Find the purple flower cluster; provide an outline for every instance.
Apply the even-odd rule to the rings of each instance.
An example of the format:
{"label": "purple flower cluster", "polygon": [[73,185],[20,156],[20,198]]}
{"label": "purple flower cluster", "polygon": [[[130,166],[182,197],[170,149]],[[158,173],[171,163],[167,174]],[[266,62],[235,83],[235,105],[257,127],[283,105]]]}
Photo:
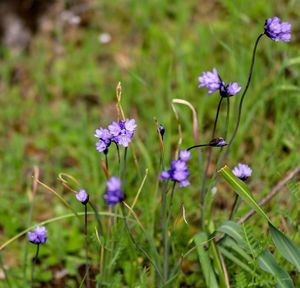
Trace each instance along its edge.
{"label": "purple flower cluster", "polygon": [[281,19],[278,17],[274,17],[272,18],[268,18],[265,23],[264,27],[265,31],[265,34],[270,38],[275,41],[279,41],[288,42],[291,40],[291,24],[287,22],[281,22]]}
{"label": "purple flower cluster", "polygon": [[118,122],[112,122],[108,127],[108,129],[102,128],[96,129],[95,134],[95,138],[96,136],[99,140],[96,144],[96,149],[100,152],[108,153],[107,152],[109,147],[112,142],[127,148],[134,134],[134,132],[137,126],[135,120],[133,119],[126,119],[125,121],[121,120]]}
{"label": "purple flower cluster", "polygon": [[46,237],[48,232],[44,226],[37,226],[34,231],[35,232],[28,232],[27,236],[29,241],[34,244],[42,244],[46,243],[47,239],[47,237]]}
{"label": "purple flower cluster", "polygon": [[200,83],[201,84],[197,87],[200,88],[204,87],[208,88],[208,92],[209,94],[213,93],[218,90],[219,90],[220,95],[223,97],[230,97],[236,95],[241,89],[237,82],[230,82],[227,86],[222,80],[218,73],[217,69],[213,68],[212,72],[203,72],[202,77],[201,75],[198,79]]}
{"label": "purple flower cluster", "polygon": [[103,197],[106,201],[107,205],[115,205],[121,202],[124,198],[124,194],[122,190],[121,183],[121,181],[119,177],[115,177],[113,176],[108,180],[106,185],[107,187],[106,193],[105,193]]}
{"label": "purple flower cluster", "polygon": [[232,171],[234,175],[240,179],[240,180],[245,181],[250,177],[252,173],[252,169],[246,164],[243,164],[239,163]]}
{"label": "purple flower cluster", "polygon": [[87,204],[89,200],[89,196],[85,190],[83,189],[79,189],[81,190],[77,193],[76,194],[76,199],[80,202],[85,205]]}
{"label": "purple flower cluster", "polygon": [[190,173],[186,162],[191,159],[191,154],[189,151],[185,150],[181,150],[179,155],[179,159],[177,160],[171,161],[170,168],[169,170],[165,170],[160,174],[160,178],[163,180],[170,180],[179,183],[179,187],[186,187],[190,185],[190,181],[188,179]]}

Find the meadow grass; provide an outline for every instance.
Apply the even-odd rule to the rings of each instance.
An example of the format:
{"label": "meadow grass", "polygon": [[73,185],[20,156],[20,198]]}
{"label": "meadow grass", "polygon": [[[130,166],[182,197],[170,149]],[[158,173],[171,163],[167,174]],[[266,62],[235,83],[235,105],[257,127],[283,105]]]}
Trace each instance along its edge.
{"label": "meadow grass", "polygon": [[[101,167],[101,156],[95,149],[94,129],[106,125],[117,118],[115,90],[119,80],[122,84],[122,105],[127,117],[136,119],[138,128],[128,155],[126,187],[127,203],[132,203],[147,169],[148,174],[134,210],[147,233],[146,237],[137,223],[131,225],[132,233],[147,247],[147,237],[155,237],[155,245],[160,250],[159,238],[155,232],[159,224],[160,196],[158,188],[159,158],[159,140],[154,119],[165,126],[165,167],[173,157],[179,137],[177,122],[171,106],[172,99],[179,98],[189,101],[198,111],[200,143],[208,143],[219,98],[197,89],[197,76],[216,66],[226,82],[237,81],[243,86],[247,79],[252,47],[257,35],[262,32],[265,19],[275,15],[296,24],[299,18],[300,9],[298,1],[267,1],[203,1],[190,1],[125,1],[96,3],[87,27],[64,27],[57,25],[53,35],[37,34],[28,52],[15,57],[3,48],[0,69],[0,102],[2,107],[0,116],[1,226],[0,238],[2,243],[33,224],[72,212],[52,194],[40,187],[32,198],[32,172],[34,165],[40,168],[40,179],[60,193],[68,203],[78,211],[83,211],[73,194],[65,191],[57,179],[59,173],[64,172],[74,176],[88,192],[100,211],[107,211],[103,198],[106,179]],[[244,104],[241,125],[226,162],[230,168],[239,162],[249,163],[253,170],[250,186],[256,198],[261,199],[291,169],[300,163],[299,144],[299,42],[298,27],[294,24],[293,41],[288,44],[263,39],[259,48],[252,82]],[[64,287],[78,287],[84,274],[84,238],[82,232],[82,221],[73,217],[47,225],[49,240],[40,252],[42,261],[37,268],[36,281],[52,287],[66,280]],[[110,260],[103,264],[108,268],[101,280],[108,287],[155,287],[153,266],[148,272],[142,266],[144,259],[131,243],[122,222],[117,220],[111,230],[111,241],[105,251],[111,255]],[[173,208],[174,249],[177,255],[172,255],[172,263],[194,246],[190,239],[200,230],[200,191],[205,152],[201,151],[198,161],[192,162],[192,186],[176,192]],[[300,244],[298,217],[299,183],[294,181],[264,208],[274,223],[284,229],[291,239]],[[35,249],[22,238],[11,244],[1,252],[2,262],[6,265],[12,287],[23,287],[25,273],[29,277],[30,255]],[[170,287],[206,287],[195,250],[184,259],[181,272]],[[215,200],[214,210],[216,227],[229,216],[235,193],[220,180]],[[183,135],[181,149],[194,145],[191,113],[185,106],[177,105]],[[90,256],[94,264],[91,273],[92,277],[100,271],[101,249],[95,231],[96,225],[91,215],[90,220]],[[257,215],[249,221],[253,232],[261,242],[265,242],[266,226]],[[97,39],[100,32],[110,32],[113,41],[101,45]],[[117,171],[117,155],[109,154],[112,174]],[[242,272],[228,260],[227,267],[243,278]],[[229,132],[234,130],[236,113],[230,115]],[[278,257],[279,263],[288,271],[292,271],[292,266]],[[248,206],[243,203],[235,219],[249,210]],[[232,98],[232,110],[237,112],[238,98]],[[225,126],[221,121],[217,134],[221,137]],[[66,277],[61,280],[56,273],[66,271]],[[134,164],[133,150],[138,158],[138,166]],[[293,275],[294,282],[300,284],[299,276]],[[186,224],[182,217],[182,205],[185,211]],[[272,281],[272,277],[266,274],[265,279]],[[225,110],[221,109],[221,117],[225,117]],[[121,214],[120,208],[116,208],[115,213]],[[25,258],[28,269],[24,269]],[[214,160],[218,152],[213,152]],[[255,276],[251,281],[255,286]]]}

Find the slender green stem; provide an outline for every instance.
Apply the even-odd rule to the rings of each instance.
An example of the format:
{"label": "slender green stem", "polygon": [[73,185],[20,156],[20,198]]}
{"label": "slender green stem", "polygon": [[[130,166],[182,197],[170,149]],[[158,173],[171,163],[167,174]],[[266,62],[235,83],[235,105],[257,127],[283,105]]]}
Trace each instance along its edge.
{"label": "slender green stem", "polygon": [[259,35],[255,43],[253,51],[251,63],[249,72],[248,79],[239,104],[238,115],[235,129],[231,138],[228,144],[227,151],[228,151],[237,133],[240,123],[242,108],[244,99],[249,87],[252,77],[255,60],[256,52],[258,44],[260,40],[264,34],[263,33]]}
{"label": "slender green stem", "polygon": [[108,161],[108,156],[106,152],[105,155],[105,159],[106,169],[109,170]]}
{"label": "slender green stem", "polygon": [[167,188],[167,184],[166,184],[162,192],[162,196],[161,203],[162,201],[161,210],[161,236],[162,234],[161,242],[161,246],[162,248],[165,242],[165,212],[166,202]]}
{"label": "slender green stem", "polygon": [[[206,188],[205,190],[206,185],[206,181],[208,174],[209,167],[211,162],[212,148],[211,146],[208,150],[207,162],[206,165],[204,173],[202,179],[202,183],[200,193],[200,200],[201,208],[204,204],[205,194]],[[222,102],[224,97],[221,96],[219,101],[216,116],[214,122],[213,131],[212,129],[211,139],[214,139],[217,125],[219,114]],[[227,99],[229,100],[228,96]],[[203,220],[202,223],[203,225]]]}
{"label": "slender green stem", "polygon": [[164,236],[164,260],[163,267],[164,277],[164,281],[167,281],[168,279],[169,267],[169,255],[170,245],[168,233],[168,229],[170,221],[172,205],[173,205],[174,192],[175,190],[176,182],[174,182],[171,192],[171,194],[169,204],[167,211],[167,218],[164,230],[165,235]]}
{"label": "slender green stem", "polygon": [[123,166],[122,177],[122,181],[124,189],[125,189],[126,172],[126,165],[127,153],[128,147],[126,147],[124,151],[124,159],[123,157],[124,161]]}
{"label": "slender green stem", "polygon": [[103,228],[101,222],[99,213],[96,208],[91,202],[90,200],[89,202],[88,202],[90,206],[94,212],[97,224],[98,224],[98,228],[101,235],[103,236],[104,234]]}
{"label": "slender green stem", "polygon": [[119,178],[121,175],[121,165],[120,154],[119,147],[117,143],[115,143],[117,151],[118,163],[118,170]]}
{"label": "slender green stem", "polygon": [[136,242],[130,230],[127,220],[127,218],[125,210],[125,206],[123,202],[121,204],[121,208],[123,216],[124,223],[128,234],[132,242],[136,248],[142,252],[142,253],[149,261],[153,266],[160,277],[162,279],[163,279],[162,275],[157,265],[156,264],[147,252],[142,248],[140,244]]}
{"label": "slender green stem", "polygon": [[232,219],[236,210],[236,208],[238,201],[239,195],[237,194],[235,194],[235,197],[234,202],[232,206],[229,218],[230,221]]}
{"label": "slender green stem", "polygon": [[33,260],[31,272],[31,282],[30,286],[31,288],[33,287],[34,275],[35,268],[38,257],[39,251],[39,244],[36,245],[37,247],[35,256]]}
{"label": "slender green stem", "polygon": [[90,287],[89,270],[88,252],[88,231],[87,214],[87,206],[86,204],[84,205],[85,209],[85,216],[84,225],[85,243],[85,251],[86,261],[85,265],[86,275],[86,287]]}

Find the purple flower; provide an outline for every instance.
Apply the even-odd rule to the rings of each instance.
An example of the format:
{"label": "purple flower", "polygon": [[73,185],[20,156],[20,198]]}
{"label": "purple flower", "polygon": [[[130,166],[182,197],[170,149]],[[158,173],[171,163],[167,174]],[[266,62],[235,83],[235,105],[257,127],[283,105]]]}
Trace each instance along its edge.
{"label": "purple flower", "polygon": [[179,154],[179,159],[183,161],[187,161],[190,160],[191,156],[191,152],[186,150],[181,150]]}
{"label": "purple flower", "polygon": [[28,232],[27,236],[29,241],[34,244],[42,244],[46,243],[47,239],[47,237],[46,237],[48,232],[44,226],[37,226],[34,232]]}
{"label": "purple flower", "polygon": [[116,144],[121,145],[127,148],[134,134],[134,132],[137,126],[135,120],[133,119],[126,119],[125,121],[121,120],[117,123],[118,122],[112,122],[108,127],[110,134],[113,136],[111,141],[114,141]]}
{"label": "purple flower", "polygon": [[89,196],[85,190],[83,189],[79,189],[81,190],[77,193],[76,194],[76,199],[81,202],[81,203],[85,205],[87,204],[89,200]]}
{"label": "purple flower", "polygon": [[161,172],[160,177],[163,180],[170,180],[179,183],[179,187],[185,187],[190,185],[188,178],[190,174],[188,168],[186,161],[190,160],[190,152],[185,150],[181,150],[179,154],[179,160],[175,160],[171,161],[170,165],[170,169]]}
{"label": "purple flower", "polygon": [[264,27],[265,31],[265,34],[270,38],[275,41],[279,41],[288,42],[291,40],[291,24],[287,22],[281,22],[281,19],[278,17],[274,17],[272,18],[268,18],[265,23]]}
{"label": "purple flower", "polygon": [[203,72],[202,77],[201,75],[198,79],[200,83],[201,84],[197,87],[199,88],[206,87],[208,88],[208,93],[210,94],[218,90],[219,90],[220,96],[223,97],[228,97],[236,95],[241,89],[237,82],[230,82],[227,86],[221,79],[215,67],[212,72]]}
{"label": "purple flower", "polygon": [[209,146],[216,147],[222,147],[227,145],[226,141],[221,137],[213,139],[209,142]]}
{"label": "purple flower", "polygon": [[227,85],[226,90],[228,96],[233,96],[237,94],[241,89],[241,88],[238,84],[237,82],[231,82]]}
{"label": "purple flower", "polygon": [[121,181],[119,177],[111,177],[107,182],[106,187],[107,185],[107,189],[106,192],[103,197],[106,201],[107,205],[115,205],[121,202],[124,198],[124,194],[122,191],[121,185]]}
{"label": "purple flower", "polygon": [[232,171],[234,175],[240,179],[240,180],[245,181],[250,177],[252,173],[252,169],[246,164],[243,164],[239,163]]}
{"label": "purple flower", "polygon": [[96,129],[95,133],[95,137],[99,138],[99,140],[96,144],[96,149],[100,152],[106,152],[111,143],[112,139],[113,136],[110,133],[108,129],[98,128],[100,129]]}
{"label": "purple flower", "polygon": [[198,87],[198,88],[207,87],[208,89],[208,93],[210,94],[214,92],[220,88],[222,82],[220,78],[216,68],[213,68],[212,72],[203,72],[202,76],[198,77],[200,84]]}

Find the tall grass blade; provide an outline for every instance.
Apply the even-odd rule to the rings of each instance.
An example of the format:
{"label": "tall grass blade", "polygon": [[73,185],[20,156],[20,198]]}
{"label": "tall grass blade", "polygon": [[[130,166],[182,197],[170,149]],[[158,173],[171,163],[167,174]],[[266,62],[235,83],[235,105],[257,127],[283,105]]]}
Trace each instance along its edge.
{"label": "tall grass blade", "polygon": [[262,217],[269,222],[272,222],[263,210],[258,204],[254,198],[251,192],[245,183],[236,177],[232,172],[230,168],[225,165],[222,169],[219,170],[219,172],[224,179],[233,189],[240,197]]}

